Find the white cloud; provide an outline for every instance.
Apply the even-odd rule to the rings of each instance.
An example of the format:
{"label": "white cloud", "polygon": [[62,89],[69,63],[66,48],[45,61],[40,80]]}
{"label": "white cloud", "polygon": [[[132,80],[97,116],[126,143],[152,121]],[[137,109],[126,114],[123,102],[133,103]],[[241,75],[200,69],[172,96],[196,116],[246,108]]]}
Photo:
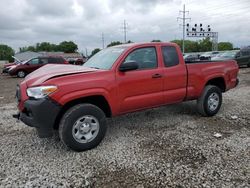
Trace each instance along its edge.
{"label": "white cloud", "polygon": [[46,41],[56,43],[66,40],[72,40],[78,44],[80,50],[91,49],[102,46],[101,39],[101,33],[104,32],[106,45],[112,41],[123,41],[123,32],[121,28],[124,19],[126,19],[128,26],[128,39],[137,42],[150,41],[154,39],[166,40],[172,40],[177,38],[181,38],[181,29],[176,19],[178,13],[182,8],[184,2],[186,5],[186,9],[190,11],[188,17],[192,18],[191,24],[197,23],[210,24],[214,31],[219,31],[219,41],[228,41],[233,42],[235,46],[250,45],[250,37],[249,33],[250,27],[248,19],[250,15],[250,4],[249,0],[232,0],[228,1],[224,0],[206,0],[202,1],[196,0],[94,0],[96,1],[88,0],[45,0],[41,1],[29,0],[13,0],[8,2],[4,0],[0,0],[0,5],[2,9],[0,13],[0,43],[4,43],[9,45],[16,49],[21,46],[32,45],[38,42]]}

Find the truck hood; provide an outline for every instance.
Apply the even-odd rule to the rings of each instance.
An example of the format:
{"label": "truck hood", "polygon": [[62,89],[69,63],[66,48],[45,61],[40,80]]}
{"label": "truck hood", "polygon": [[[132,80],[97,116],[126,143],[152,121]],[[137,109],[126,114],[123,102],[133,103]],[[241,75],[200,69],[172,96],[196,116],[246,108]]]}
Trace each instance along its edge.
{"label": "truck hood", "polygon": [[40,85],[47,80],[51,79],[52,78],[68,75],[75,74],[93,72],[98,71],[97,69],[84,67],[83,66],[69,65],[58,65],[48,64],[38,69],[27,76],[26,77],[24,81],[26,82],[27,87],[37,86]]}

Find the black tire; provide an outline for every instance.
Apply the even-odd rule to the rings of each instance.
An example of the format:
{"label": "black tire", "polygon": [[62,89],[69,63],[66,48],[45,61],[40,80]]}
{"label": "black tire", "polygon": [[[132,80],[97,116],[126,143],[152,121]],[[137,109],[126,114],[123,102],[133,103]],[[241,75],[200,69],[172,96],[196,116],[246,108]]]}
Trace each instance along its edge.
{"label": "black tire", "polygon": [[[209,85],[205,87],[201,96],[198,98],[197,103],[197,108],[199,113],[204,116],[214,116],[219,110],[221,106],[222,102],[222,94],[221,89],[216,86],[210,85]],[[219,101],[217,105],[210,105],[209,106],[210,101],[208,100],[213,97],[214,95],[215,97],[215,100],[216,98],[219,99],[214,101]],[[217,103],[217,102],[215,102],[215,104]]]}
{"label": "black tire", "polygon": [[19,70],[17,73],[17,77],[22,78],[24,78],[26,76],[26,72],[22,70]]}
{"label": "black tire", "polygon": [[[94,105],[90,104],[79,104],[75,106],[74,106],[67,111],[66,112],[63,116],[60,123],[59,128],[59,136],[64,145],[73,150],[78,152],[88,150],[93,148],[97,146],[101,142],[105,135],[107,127],[106,122],[106,118],[104,113],[101,109]],[[92,133],[92,130],[88,130],[91,131],[87,133],[82,133],[81,126],[85,126],[84,124],[86,116],[90,117],[96,120],[93,120],[95,124],[99,123],[99,127],[98,132],[96,132]],[[81,139],[76,138],[76,136],[75,127],[79,127],[77,131],[80,135],[84,134],[86,135],[90,133],[90,132],[93,137],[93,139],[88,142],[84,143],[79,143],[84,140],[84,135]],[[80,123],[82,125],[80,126],[76,126],[76,123]],[[89,126],[90,128],[92,123],[91,122]],[[95,137],[92,135],[96,135]]]}

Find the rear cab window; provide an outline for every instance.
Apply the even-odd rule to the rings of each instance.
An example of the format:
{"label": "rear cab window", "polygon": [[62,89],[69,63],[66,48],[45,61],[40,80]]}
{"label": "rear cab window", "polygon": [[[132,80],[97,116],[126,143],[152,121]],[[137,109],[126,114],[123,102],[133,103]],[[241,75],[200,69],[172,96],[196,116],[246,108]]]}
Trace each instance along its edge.
{"label": "rear cab window", "polygon": [[173,46],[163,46],[161,47],[164,63],[165,67],[171,67],[179,65],[179,55],[178,57],[177,49]]}

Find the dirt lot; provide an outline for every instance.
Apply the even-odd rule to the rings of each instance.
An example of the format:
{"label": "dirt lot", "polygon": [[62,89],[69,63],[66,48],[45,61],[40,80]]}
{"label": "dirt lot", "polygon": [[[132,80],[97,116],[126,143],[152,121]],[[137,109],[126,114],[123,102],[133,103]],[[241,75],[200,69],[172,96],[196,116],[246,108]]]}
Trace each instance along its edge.
{"label": "dirt lot", "polygon": [[[222,107],[218,115],[210,118],[201,117],[195,110],[195,102],[188,102],[135,113],[108,120],[109,125],[107,135],[101,144],[95,149],[86,152],[78,153],[65,149],[56,136],[50,139],[39,139],[34,129],[14,120],[11,115],[17,111],[14,97],[16,84],[22,80],[4,76],[0,76],[0,181],[0,187],[29,187],[33,186],[56,187],[250,187],[250,68],[240,69],[240,84],[237,88],[225,93]],[[223,134],[221,138],[214,137],[215,133]]]}

